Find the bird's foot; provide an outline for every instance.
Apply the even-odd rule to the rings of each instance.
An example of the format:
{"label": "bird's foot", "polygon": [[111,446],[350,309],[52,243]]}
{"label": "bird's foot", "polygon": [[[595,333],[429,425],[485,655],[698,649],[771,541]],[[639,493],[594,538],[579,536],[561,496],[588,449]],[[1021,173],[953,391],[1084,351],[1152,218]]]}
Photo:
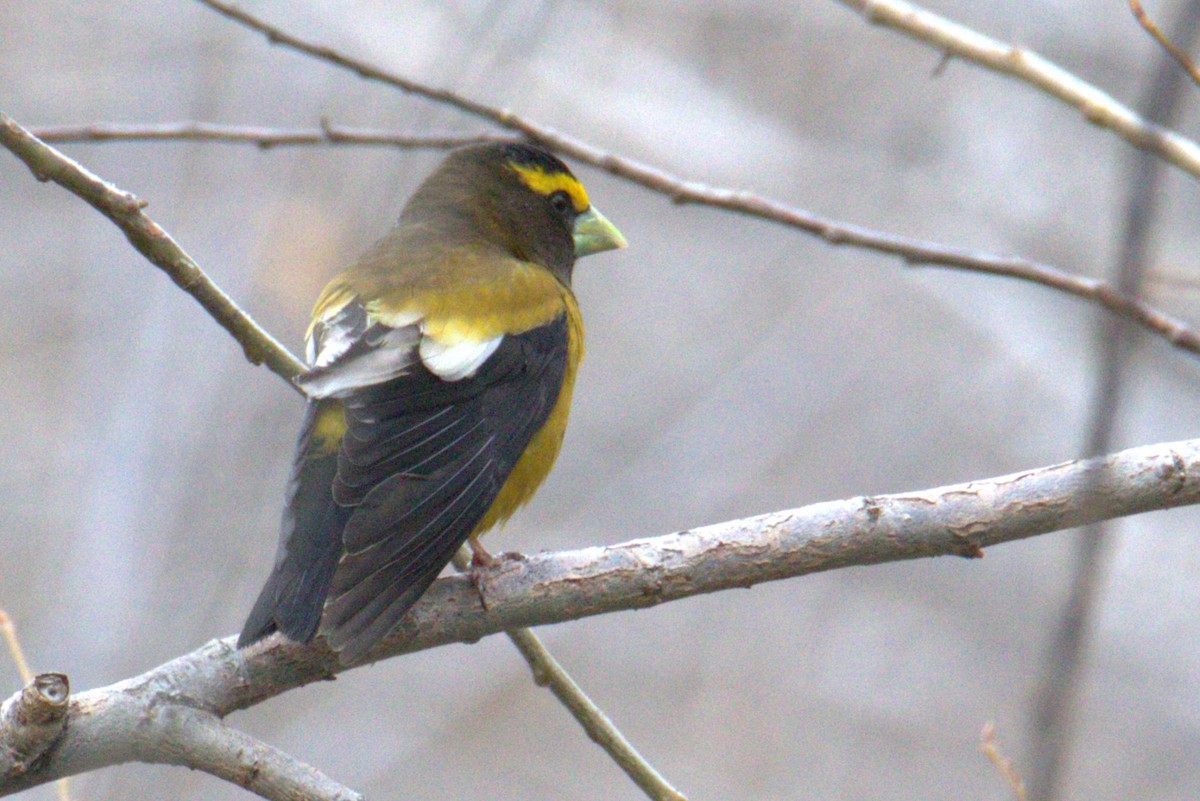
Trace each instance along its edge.
{"label": "bird's foot", "polygon": [[468,544],[472,552],[471,566],[477,568],[491,568],[496,566],[502,561],[490,553],[479,541],[474,535],[468,539]]}
{"label": "bird's foot", "polygon": [[487,588],[490,572],[508,562],[512,561],[523,562],[528,558],[520,552],[503,552],[498,555],[492,554],[473,537],[468,539],[468,544],[472,551],[472,557],[469,567],[465,572],[469,580],[479,594],[482,606],[485,610],[489,608],[487,597]]}

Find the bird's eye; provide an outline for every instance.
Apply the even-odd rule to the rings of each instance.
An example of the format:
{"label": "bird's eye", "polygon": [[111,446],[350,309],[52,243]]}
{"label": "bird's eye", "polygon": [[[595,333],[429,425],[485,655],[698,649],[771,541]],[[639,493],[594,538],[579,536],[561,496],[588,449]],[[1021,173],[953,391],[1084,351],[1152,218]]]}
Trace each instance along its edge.
{"label": "bird's eye", "polygon": [[550,195],[550,203],[553,209],[559,214],[563,216],[574,215],[574,209],[573,203],[565,191],[559,190]]}

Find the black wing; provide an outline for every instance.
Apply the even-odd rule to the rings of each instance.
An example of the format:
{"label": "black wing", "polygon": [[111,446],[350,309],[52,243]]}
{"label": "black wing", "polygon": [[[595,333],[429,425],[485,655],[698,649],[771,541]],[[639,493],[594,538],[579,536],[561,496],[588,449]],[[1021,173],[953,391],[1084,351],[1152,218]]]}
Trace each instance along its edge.
{"label": "black wing", "polygon": [[320,420],[336,432],[342,413],[340,400],[309,401],[297,447],[281,525],[279,546],[273,571],[257,599],[239,637],[238,647],[244,647],[278,630],[297,642],[307,642],[315,634],[334,569],[342,552],[341,533],[353,510],[335,503],[330,489],[337,476],[338,442],[320,434]]}
{"label": "black wing", "polygon": [[[529,442],[545,422],[557,400],[567,368],[568,330],[565,316],[523,334],[507,335],[472,378],[444,381],[414,358],[404,375],[309,404],[290,483],[275,566],[244,627],[238,643],[241,648],[278,630],[300,643],[311,639],[325,615],[322,630],[347,662],[358,660],[380,637],[386,635],[447,564],[486,513]],[[345,433],[330,447],[329,414],[344,415]]]}
{"label": "black wing", "polygon": [[507,335],[473,377],[446,382],[417,362],[409,372],[387,382],[359,389],[343,398],[348,429],[342,439],[331,497],[338,506],[352,509],[341,538],[344,552],[332,576],[321,629],[347,662],[356,660],[391,629],[434,580],[485,515],[532,437],[542,427],[556,402],[567,369],[568,329],[565,316],[519,335]]}

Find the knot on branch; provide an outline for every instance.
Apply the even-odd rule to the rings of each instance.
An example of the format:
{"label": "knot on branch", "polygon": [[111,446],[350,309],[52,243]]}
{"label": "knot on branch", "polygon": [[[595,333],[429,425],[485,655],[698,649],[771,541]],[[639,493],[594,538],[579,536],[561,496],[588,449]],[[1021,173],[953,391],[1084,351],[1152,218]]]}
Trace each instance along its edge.
{"label": "knot on branch", "polygon": [[37,676],[24,688],[6,700],[0,708],[0,775],[11,777],[22,775],[50,748],[61,733],[65,723],[70,692],[68,676],[60,673],[45,673]]}

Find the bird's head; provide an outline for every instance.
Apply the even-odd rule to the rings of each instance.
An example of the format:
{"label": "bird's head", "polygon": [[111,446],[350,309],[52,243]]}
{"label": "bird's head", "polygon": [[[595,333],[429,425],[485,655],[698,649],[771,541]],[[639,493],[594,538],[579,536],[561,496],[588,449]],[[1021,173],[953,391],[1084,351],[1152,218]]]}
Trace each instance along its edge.
{"label": "bird's head", "polygon": [[402,214],[401,222],[422,223],[435,228],[453,227],[460,240],[465,234],[477,241],[481,239],[515,257],[547,267],[567,283],[576,258],[626,246],[624,236],[590,203],[586,190],[563,162],[543,148],[523,143],[488,143],[464,147],[453,151],[416,191]]}

